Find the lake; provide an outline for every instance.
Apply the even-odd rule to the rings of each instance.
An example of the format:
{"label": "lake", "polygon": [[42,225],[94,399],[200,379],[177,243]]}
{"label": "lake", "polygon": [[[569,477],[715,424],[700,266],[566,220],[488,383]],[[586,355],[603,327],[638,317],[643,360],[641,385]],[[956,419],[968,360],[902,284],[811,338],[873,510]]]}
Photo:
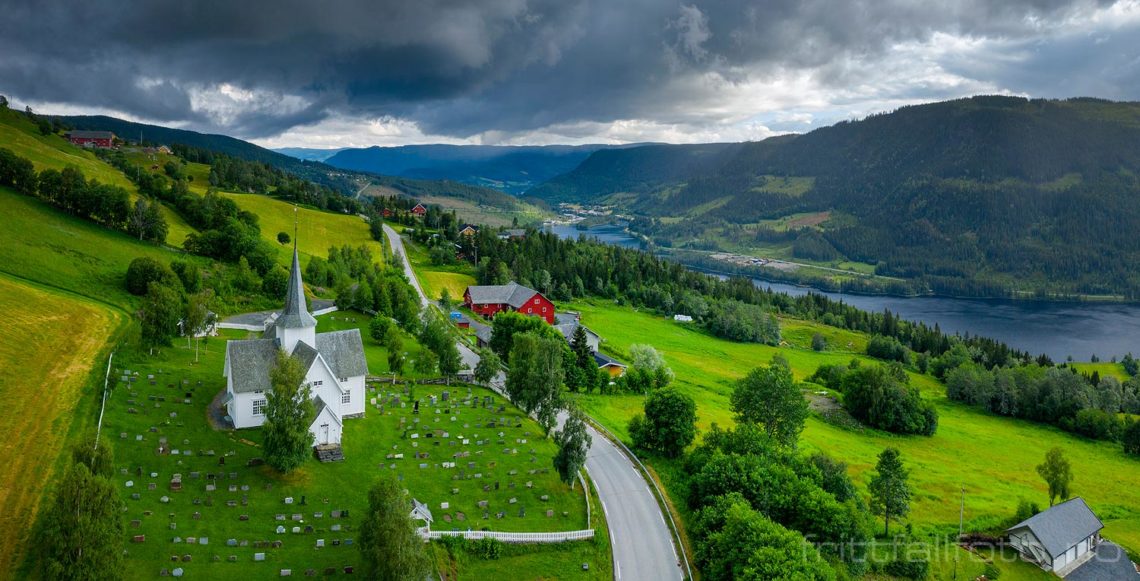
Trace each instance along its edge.
{"label": "lake", "polygon": [[[1059,363],[1071,355],[1076,361],[1088,361],[1094,354],[1105,360],[1131,352],[1140,354],[1140,305],[1127,304],[1035,301],[1016,301],[997,299],[964,299],[933,297],[901,297],[858,295],[820,291],[793,285],[754,279],[755,285],[796,296],[815,292],[867,311],[879,312],[888,309],[905,319],[939,325],[944,332],[987,336],[1034,354],[1044,353]],[[547,228],[561,237],[576,237],[581,233],[603,242],[636,249],[640,243],[618,226],[606,225],[579,232],[574,226],[555,226]]]}

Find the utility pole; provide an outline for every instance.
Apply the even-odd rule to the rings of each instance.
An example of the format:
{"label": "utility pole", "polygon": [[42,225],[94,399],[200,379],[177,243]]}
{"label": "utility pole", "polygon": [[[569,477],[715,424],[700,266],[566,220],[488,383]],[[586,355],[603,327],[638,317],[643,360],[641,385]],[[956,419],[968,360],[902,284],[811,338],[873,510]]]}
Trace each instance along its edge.
{"label": "utility pole", "polygon": [[955,555],[954,570],[953,574],[955,579],[957,579],[959,557],[958,544],[961,540],[963,534],[964,512],[964,507],[965,491],[964,487],[961,487],[960,515],[959,524],[959,533],[955,545]]}

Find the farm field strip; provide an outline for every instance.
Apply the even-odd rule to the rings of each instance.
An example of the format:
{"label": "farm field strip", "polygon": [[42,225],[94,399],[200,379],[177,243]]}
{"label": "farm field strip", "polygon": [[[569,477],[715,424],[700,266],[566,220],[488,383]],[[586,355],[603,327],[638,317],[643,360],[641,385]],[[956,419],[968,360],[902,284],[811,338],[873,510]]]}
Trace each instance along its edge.
{"label": "farm field strip", "polygon": [[0,446],[0,456],[6,460],[0,467],[0,571],[12,571],[22,560],[38,508],[53,472],[53,467],[66,439],[84,388],[94,368],[100,367],[100,354],[113,332],[124,320],[123,314],[92,302],[42,289],[0,275],[0,308],[6,313],[5,340],[0,345],[0,391],[6,402],[9,413],[0,418],[0,427],[7,436]]}

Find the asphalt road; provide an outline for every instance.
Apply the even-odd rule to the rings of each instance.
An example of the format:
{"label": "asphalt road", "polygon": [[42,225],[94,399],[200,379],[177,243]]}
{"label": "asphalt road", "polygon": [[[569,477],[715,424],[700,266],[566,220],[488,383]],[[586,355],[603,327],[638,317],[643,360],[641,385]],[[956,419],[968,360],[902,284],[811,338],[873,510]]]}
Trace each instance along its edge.
{"label": "asphalt road", "polygon": [[[664,516],[648,484],[630,460],[611,442],[591,427],[589,432],[593,442],[587,455],[586,469],[596,486],[610,531],[616,580],[659,580],[682,579],[683,575],[669,529]],[[402,240],[396,231],[385,225],[384,230],[392,250],[403,258],[404,271],[426,307],[429,303],[407,259]],[[461,342],[458,346],[466,366],[473,369],[479,357]],[[501,373],[491,386],[502,393],[503,378]]]}

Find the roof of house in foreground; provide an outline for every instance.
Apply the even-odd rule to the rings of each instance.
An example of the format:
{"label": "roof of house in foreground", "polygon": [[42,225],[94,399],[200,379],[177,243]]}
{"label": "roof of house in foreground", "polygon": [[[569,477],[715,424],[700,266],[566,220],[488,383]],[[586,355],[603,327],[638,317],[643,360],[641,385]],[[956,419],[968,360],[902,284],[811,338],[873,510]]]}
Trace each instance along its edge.
{"label": "roof of house in foreground", "polygon": [[1048,553],[1055,558],[1080,541],[1100,531],[1104,527],[1099,518],[1095,515],[1082,498],[1077,497],[1054,506],[1015,525],[1006,530],[1027,529],[1037,538]]}

